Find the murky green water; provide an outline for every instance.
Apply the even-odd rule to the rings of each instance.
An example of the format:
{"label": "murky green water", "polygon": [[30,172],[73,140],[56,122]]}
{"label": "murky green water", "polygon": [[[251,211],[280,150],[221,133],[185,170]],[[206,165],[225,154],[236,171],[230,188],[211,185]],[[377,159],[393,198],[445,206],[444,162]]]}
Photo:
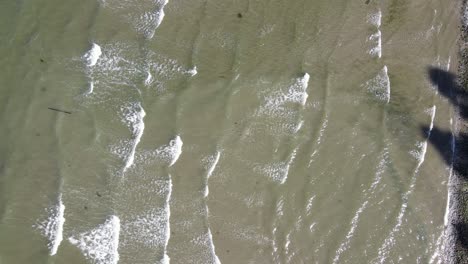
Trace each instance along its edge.
{"label": "murky green water", "polygon": [[50,263],[443,263],[445,214],[449,170],[420,129],[421,125],[449,128],[452,114],[449,104],[438,96],[427,78],[427,67],[431,65],[444,69],[456,70],[457,5],[440,0],[426,1],[298,1],[156,0],[16,1],[0,1],[0,137],[0,264]]}

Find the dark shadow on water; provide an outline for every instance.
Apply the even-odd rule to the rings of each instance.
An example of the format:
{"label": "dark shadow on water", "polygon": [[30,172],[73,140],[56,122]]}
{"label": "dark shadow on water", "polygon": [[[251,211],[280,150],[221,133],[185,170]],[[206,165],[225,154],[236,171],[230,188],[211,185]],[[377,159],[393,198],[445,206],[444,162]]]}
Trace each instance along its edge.
{"label": "dark shadow on water", "polygon": [[[430,134],[429,141],[438,151],[448,165],[452,167],[459,180],[468,181],[468,134],[462,131],[457,134],[453,135],[452,131],[434,127]],[[430,67],[428,70],[428,78],[437,89],[440,95],[446,97],[455,108],[459,115],[461,125],[468,121],[468,94],[465,89],[458,84],[456,75],[438,68]],[[468,249],[468,228],[466,212],[466,206],[468,202],[466,194],[456,188],[456,198],[459,202],[461,206],[456,213],[456,218],[451,224],[454,226],[456,243],[455,248],[456,253],[454,263],[467,263]],[[427,137],[429,126],[421,126],[421,133]]]}
{"label": "dark shadow on water", "polygon": [[[468,157],[468,134],[462,133],[456,136],[455,135],[454,143],[456,147],[456,154],[457,155],[453,156],[452,149],[452,141],[453,136],[451,132],[442,130],[434,126],[430,136],[429,141],[438,151],[448,165],[453,165],[453,170],[460,176],[468,180],[468,176],[467,165],[465,161],[463,161],[461,157]],[[428,130],[428,126],[423,126],[421,129],[424,134]]]}
{"label": "dark shadow on water", "polygon": [[[429,142],[436,148],[443,158],[444,160],[447,164],[451,164],[452,162],[452,134],[450,131],[446,131],[442,130],[437,127],[434,127],[429,138]],[[422,126],[421,131],[424,136],[428,136],[427,135],[429,128],[428,126]]]}
{"label": "dark shadow on water", "polygon": [[468,98],[468,94],[463,88],[458,85],[457,81],[457,77],[452,73],[431,66],[428,70],[429,79],[437,88],[440,94],[448,99],[457,109],[460,113],[460,116],[466,120],[468,117],[468,104],[467,100]]}
{"label": "dark shadow on water", "polygon": [[[451,131],[445,131],[434,126],[430,136],[429,141],[438,151],[448,165],[453,165],[454,171],[458,173],[458,175],[464,178],[467,178],[467,162],[459,157],[468,157],[468,134],[462,133],[458,135],[453,135]],[[463,88],[458,85],[456,75],[444,70],[433,67],[428,68],[428,78],[437,89],[439,94],[447,98],[456,109],[462,119],[467,121],[468,117],[468,94]],[[428,131],[428,126],[421,126],[421,132],[426,136]],[[454,139],[456,155],[453,155],[452,150],[453,141]]]}

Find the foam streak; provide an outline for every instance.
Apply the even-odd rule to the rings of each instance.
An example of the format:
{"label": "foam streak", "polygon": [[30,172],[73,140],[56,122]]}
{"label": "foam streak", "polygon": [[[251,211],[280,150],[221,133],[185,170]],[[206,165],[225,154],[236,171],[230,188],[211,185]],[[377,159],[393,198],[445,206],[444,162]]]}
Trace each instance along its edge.
{"label": "foam streak", "polygon": [[85,232],[77,236],[69,238],[70,243],[77,246],[87,258],[91,259],[98,264],[117,264],[119,259],[118,249],[120,230],[120,220],[117,216],[113,215],[106,220],[104,224],[100,225],[91,231]]}
{"label": "foam streak", "polygon": [[61,243],[63,239],[63,228],[65,220],[64,215],[65,207],[62,201],[62,197],[60,194],[57,205],[51,208],[47,209],[49,216],[45,221],[39,223],[36,227],[40,229],[43,235],[48,239],[48,243],[49,253],[52,256],[56,254]]}
{"label": "foam streak", "polygon": [[87,52],[85,54],[83,57],[83,58],[87,64],[88,67],[93,67],[97,62],[102,53],[101,47],[97,44],[96,43],[92,43],[92,45],[91,49]]}
{"label": "foam streak", "polygon": [[138,103],[133,105],[129,108],[124,109],[125,117],[124,122],[128,122],[131,127],[132,133],[132,140],[130,152],[125,162],[123,170],[124,172],[133,165],[135,156],[136,149],[140,141],[144,131],[145,125],[143,120],[146,114],[140,103]]}

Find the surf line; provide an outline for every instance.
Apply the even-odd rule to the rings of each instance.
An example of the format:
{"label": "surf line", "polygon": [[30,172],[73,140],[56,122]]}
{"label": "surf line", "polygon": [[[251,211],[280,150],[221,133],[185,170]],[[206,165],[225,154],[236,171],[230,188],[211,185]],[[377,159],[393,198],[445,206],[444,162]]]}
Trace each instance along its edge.
{"label": "surf line", "polygon": [[221,151],[216,151],[215,155],[211,157],[211,163],[209,167],[208,168],[205,180],[205,187],[204,196],[205,210],[206,216],[205,214],[205,219],[207,226],[207,233],[209,245],[209,248],[212,260],[212,263],[217,264],[221,264],[221,262],[217,254],[216,253],[216,249],[213,240],[213,238],[209,221],[209,215],[210,215],[208,206],[207,202],[209,191],[209,180],[214,171],[215,170],[218,163],[221,155]]}

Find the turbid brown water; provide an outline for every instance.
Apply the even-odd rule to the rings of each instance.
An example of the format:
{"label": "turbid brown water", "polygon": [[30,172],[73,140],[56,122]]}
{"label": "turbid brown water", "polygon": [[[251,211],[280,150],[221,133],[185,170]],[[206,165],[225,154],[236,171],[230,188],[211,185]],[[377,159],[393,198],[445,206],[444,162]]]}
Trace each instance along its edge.
{"label": "turbid brown water", "polygon": [[439,96],[427,77],[427,66],[455,70],[458,14],[456,3],[439,0],[425,1],[274,1],[178,0],[140,1],[124,0],[18,1],[8,0],[0,3],[0,117],[0,263],[132,263],[444,263],[447,185],[451,170],[428,141],[432,129],[421,135],[421,126],[451,129],[452,111],[448,102]]}

